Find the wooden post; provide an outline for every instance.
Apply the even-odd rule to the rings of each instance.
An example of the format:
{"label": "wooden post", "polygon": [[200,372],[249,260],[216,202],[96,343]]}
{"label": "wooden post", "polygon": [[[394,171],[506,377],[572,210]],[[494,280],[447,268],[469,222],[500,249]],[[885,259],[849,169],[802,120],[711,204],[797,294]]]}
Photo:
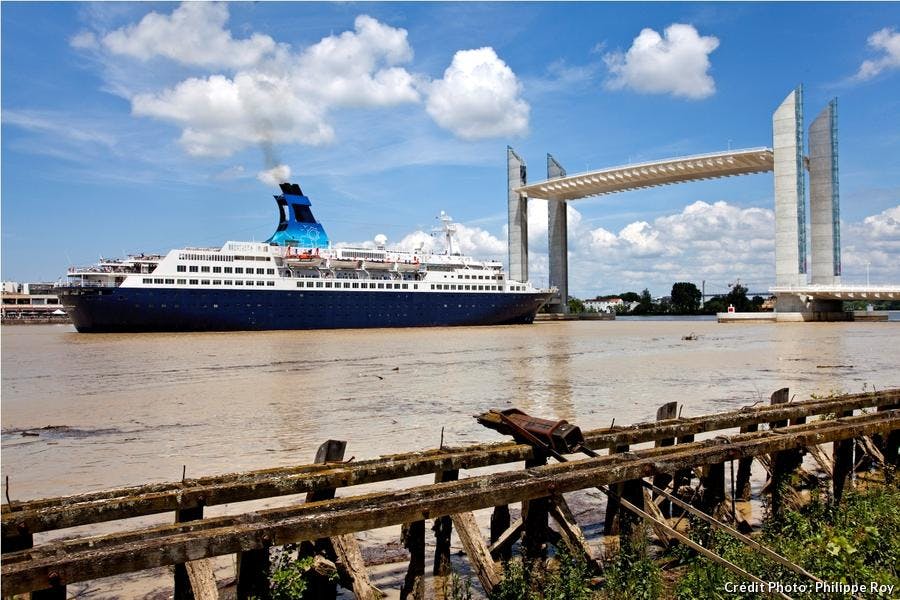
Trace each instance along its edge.
{"label": "wooden post", "polygon": [[[678,407],[677,402],[671,401],[659,407],[656,414],[656,421],[676,419]],[[653,485],[661,489],[666,489],[673,480],[673,474],[658,474],[654,476],[652,481]],[[671,508],[668,500],[663,500],[659,505],[659,511],[664,518],[671,517]],[[667,438],[655,441],[655,447],[667,447],[675,444],[675,438]],[[654,493],[654,500],[656,496]]]}
{"label": "wooden post", "polygon": [[[751,497],[751,491],[750,479],[753,460],[753,456],[739,459],[738,464],[738,468],[736,478],[736,495],[739,500],[749,501]],[[739,433],[748,433],[758,431],[758,425],[754,424],[741,427]]]}
{"label": "wooden post", "polygon": [[[782,513],[784,505],[784,496],[789,490],[791,483],[791,477],[793,473],[802,462],[802,453],[798,450],[789,450],[773,453],[770,458],[771,468],[771,479],[769,483],[769,490],[771,494],[771,512],[775,517]],[[789,402],[790,396],[789,388],[782,388],[771,394],[770,405],[783,404]],[[769,423],[770,429],[784,428],[789,424],[786,420]]]}
{"label": "wooden post", "polygon": [[[619,514],[618,517],[620,524],[620,546],[624,548],[631,544],[635,531],[641,524],[641,518],[632,511],[619,504],[618,510]],[[642,481],[638,479],[625,481],[622,485],[622,499],[630,503],[639,509],[644,510],[644,493]]]}
{"label": "wooden post", "polygon": [[[547,549],[546,545],[548,538],[548,521],[550,500],[549,496],[523,502],[522,512],[524,525],[523,552],[526,560],[542,559],[546,557]],[[547,456],[537,448],[534,448],[534,458],[527,460],[525,464],[526,469],[544,465],[547,461]]]}
{"label": "wooden post", "polygon": [[[490,527],[490,541],[492,545],[496,544],[504,533],[510,528],[511,520],[509,505],[505,505],[495,506],[491,516]],[[505,544],[500,549],[496,557],[498,560],[507,561],[511,558],[511,548],[512,544]]]}
{"label": "wooden post", "polygon": [[[435,597],[443,598],[447,582],[446,578],[452,574],[451,559],[451,546],[452,520],[450,516],[442,516],[435,519],[432,529],[435,536],[435,550],[433,570]],[[459,470],[450,470],[436,473],[435,478],[435,483],[458,480]]]}
{"label": "wooden post", "polygon": [[[174,567],[174,600],[194,600],[194,595],[188,570],[185,564],[176,564]],[[186,522],[195,520],[199,520],[203,518],[203,505],[181,509],[176,511],[175,519],[176,523]]]}
{"label": "wooden post", "polygon": [[424,600],[424,577],[425,555],[425,524],[424,519],[403,525],[401,536],[402,543],[410,551],[410,560],[409,567],[400,592],[400,600]]}
{"label": "wooden post", "polygon": [[708,466],[704,475],[702,484],[703,490],[701,495],[700,508],[705,512],[711,516],[715,516],[716,510],[725,499],[725,463],[716,463]]}
{"label": "wooden post", "polygon": [[[309,575],[307,592],[305,598],[334,600],[337,594],[337,584],[328,577],[311,571]],[[314,460],[314,464],[323,464],[329,462],[339,462],[343,460],[347,442],[336,440],[326,440],[318,449]],[[301,544],[301,554],[318,554],[333,562],[336,561],[336,556],[329,538],[317,539],[314,544],[305,543]],[[336,488],[326,488],[307,493],[306,503],[334,499]]]}
{"label": "wooden post", "polygon": [[[894,430],[882,436],[877,436],[880,438],[878,446],[884,457],[885,461],[885,477],[886,481],[892,481],[896,475],[897,468],[900,467],[900,430]],[[884,406],[878,408],[878,412],[881,412],[900,408],[900,404]]]}
{"label": "wooden post", "polygon": [[[854,464],[854,452],[855,440],[851,438],[845,440],[833,442],[833,463],[834,463],[832,480],[833,490],[833,499],[835,504],[839,504],[842,497],[845,485],[852,472]],[[852,411],[845,411],[839,414],[839,417],[843,417],[852,416]]]}
{"label": "wooden post", "polygon": [[[604,522],[604,535],[616,535],[619,531],[619,520],[620,506],[619,497],[623,496],[624,487],[624,482],[618,482],[608,486],[613,493],[607,496],[607,505]],[[629,451],[629,445],[619,445],[609,448],[609,454],[622,453]]]}

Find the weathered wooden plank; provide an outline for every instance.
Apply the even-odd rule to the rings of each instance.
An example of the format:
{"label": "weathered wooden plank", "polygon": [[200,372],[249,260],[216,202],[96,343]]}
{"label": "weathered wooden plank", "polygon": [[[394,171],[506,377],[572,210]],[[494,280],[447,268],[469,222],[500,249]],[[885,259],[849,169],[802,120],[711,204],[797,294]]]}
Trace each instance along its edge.
{"label": "weathered wooden plank", "polygon": [[474,515],[471,511],[454,513],[452,519],[463,547],[471,566],[483,588],[488,595],[500,581],[500,573],[482,537]]}
{"label": "weathered wooden plank", "polygon": [[401,537],[404,546],[410,553],[410,563],[400,593],[400,600],[424,600],[425,536],[425,523],[423,519],[410,523],[404,524]]}
{"label": "weathered wooden plank", "polygon": [[[457,449],[443,449],[387,456],[346,465],[304,465],[186,480],[182,482],[127,487],[86,494],[19,502],[1,506],[3,529],[20,526],[32,533],[176,510],[201,505],[210,506],[313,491],[317,489],[343,487],[455,469],[467,469],[526,460],[532,456],[531,447],[522,444],[500,443]],[[698,433],[779,419],[900,403],[900,389],[843,396],[837,398],[795,403],[785,407],[762,407],[662,422],[595,430],[584,433],[588,446],[595,449],[612,445],[639,443],[674,437],[682,438]]]}
{"label": "weathered wooden plank", "polygon": [[186,563],[185,567],[191,587],[194,600],[218,600],[219,594],[211,559],[201,559]]}
{"label": "weathered wooden plank", "polygon": [[490,544],[489,551],[493,559],[498,561],[507,560],[511,555],[511,548],[519,538],[522,532],[524,524],[523,519],[520,517],[510,524],[506,531],[503,532]]}
{"label": "weathered wooden plank", "polygon": [[563,541],[573,555],[578,556],[596,573],[603,572],[602,561],[594,558],[594,554],[575,518],[574,514],[563,496],[559,494],[552,497],[550,508],[550,514],[557,523]]}
{"label": "weathered wooden plank", "polygon": [[384,492],[259,512],[237,525],[181,531],[186,524],[131,532],[124,544],[113,536],[78,542],[83,545],[80,552],[66,552],[66,541],[27,551],[16,560],[12,555],[4,557],[2,585],[4,594],[20,593],[32,588],[36,582],[46,582],[51,572],[58,574],[62,584],[230,553],[235,551],[382,527],[424,518],[425,514],[444,514],[482,508],[625,480],[649,476],[657,472],[670,472],[687,464],[703,465],[802,446],[886,432],[900,428],[900,410],[782,429],[779,433],[765,432],[733,436],[730,440],[708,440],[671,448],[641,450],[628,455],[607,456],[534,468],[525,472],[511,471],[395,492]]}
{"label": "weathered wooden plank", "polygon": [[331,538],[332,543],[337,557],[337,567],[344,587],[352,590],[357,600],[379,600],[386,595],[379,590],[371,583],[357,540],[353,534],[342,534]]}

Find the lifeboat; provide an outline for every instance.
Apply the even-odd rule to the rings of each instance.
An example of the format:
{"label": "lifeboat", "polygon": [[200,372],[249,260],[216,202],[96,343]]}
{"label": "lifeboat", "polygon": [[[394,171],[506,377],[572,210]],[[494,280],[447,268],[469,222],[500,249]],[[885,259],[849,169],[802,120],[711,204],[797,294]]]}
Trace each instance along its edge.
{"label": "lifeboat", "polygon": [[306,266],[315,267],[319,266],[324,262],[324,258],[320,257],[317,248],[314,252],[306,251],[295,252],[290,248],[284,257],[284,261],[291,266]]}

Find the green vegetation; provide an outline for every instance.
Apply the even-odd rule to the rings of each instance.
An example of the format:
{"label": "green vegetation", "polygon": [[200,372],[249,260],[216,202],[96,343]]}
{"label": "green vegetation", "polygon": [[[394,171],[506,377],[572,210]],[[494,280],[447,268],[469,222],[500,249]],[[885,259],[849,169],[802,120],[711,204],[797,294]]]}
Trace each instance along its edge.
{"label": "green vegetation", "polygon": [[525,565],[521,559],[515,559],[505,563],[504,578],[490,596],[490,600],[588,600],[595,597],[591,589],[588,568],[585,562],[561,551],[555,557],[550,566],[546,567],[538,563]]}
{"label": "green vegetation", "polygon": [[[779,517],[767,517],[756,540],[830,584],[879,584],[893,587],[893,592],[865,592],[865,598],[894,598],[900,588],[900,481],[870,485],[862,489],[846,491],[839,507],[827,497],[814,491],[809,502],[800,508],[788,509]],[[756,599],[760,593],[740,590],[739,585],[748,583],[732,572],[683,546],[676,546],[661,556],[652,557],[644,529],[638,529],[635,537],[627,541],[616,555],[608,559],[600,587],[593,586],[587,563],[563,550],[547,562],[524,563],[519,557],[504,564],[504,578],[490,596],[490,600],[652,600],[664,598],[684,600],[705,600],[711,598]],[[824,597],[826,592],[816,589],[814,583],[751,549],[737,539],[692,519],[690,536],[732,563],[765,581],[791,586],[790,596],[799,599]],[[273,553],[270,581],[272,600],[292,600],[302,598],[307,589],[307,577],[314,560],[310,557],[298,558],[295,545]],[[471,579],[462,579],[454,572],[450,578],[446,596],[452,600],[472,600]],[[676,564],[665,579],[659,563]]]}
{"label": "green vegetation", "polygon": [[[827,582],[868,584],[875,582],[894,586],[894,595],[900,587],[900,487],[889,485],[877,485],[865,490],[846,492],[840,506],[836,507],[825,498],[815,495],[810,503],[799,509],[786,511],[780,519],[766,519],[760,542]],[[813,583],[751,550],[729,536],[716,532],[710,535],[713,549],[724,558],[766,581],[810,586],[806,593],[795,589],[789,595],[795,598],[819,598],[825,595],[822,590],[816,591]],[[742,579],[703,557],[688,559],[686,571],[678,580],[674,596],[680,599],[704,599],[723,595],[726,581],[740,584]],[[730,598],[757,598],[759,594],[737,591],[726,595]],[[866,597],[897,597],[889,594],[866,593]]]}

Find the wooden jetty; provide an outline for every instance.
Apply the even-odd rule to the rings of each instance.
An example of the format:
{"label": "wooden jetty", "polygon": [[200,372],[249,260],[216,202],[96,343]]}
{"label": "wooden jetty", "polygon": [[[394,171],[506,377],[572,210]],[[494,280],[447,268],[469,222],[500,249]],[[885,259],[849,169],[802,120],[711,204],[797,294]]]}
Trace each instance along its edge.
{"label": "wooden jetty", "polygon": [[[875,456],[891,471],[897,467],[900,438],[900,389],[791,402],[786,388],[772,395],[772,404],[695,417],[680,418],[675,402],[662,406],[656,422],[584,431],[585,447],[608,452],[595,457],[551,463],[546,453],[532,445],[509,442],[399,454],[343,463],[345,442],[328,441],[321,447],[315,463],[7,504],[2,506],[2,596],[31,593],[33,598],[64,598],[67,584],[175,564],[175,598],[217,598],[218,593],[209,558],[237,554],[237,597],[267,597],[270,548],[303,541],[306,552],[317,555],[316,573],[338,573],[342,584],[364,599],[382,596],[369,579],[354,533],[401,524],[403,541],[411,556],[401,598],[425,597],[425,521],[433,520],[436,539],[434,576],[436,589],[449,574],[450,536],[454,530],[482,587],[488,591],[500,581],[503,560],[518,539],[526,557],[543,557],[549,544],[562,544],[583,555],[598,572],[604,568],[582,533],[562,494],[601,486],[610,495],[606,513],[608,534],[634,525],[633,514],[649,519],[660,537],[673,536],[665,518],[680,508],[677,490],[699,474],[701,494],[691,504],[712,517],[723,514],[726,462],[739,460],[737,490],[746,488],[750,460],[761,459],[770,473],[773,510],[780,510],[788,475],[800,466],[801,451],[808,448],[831,472],[834,497],[838,502],[861,452]],[[174,511],[175,523],[33,545],[37,533]],[[204,507],[307,493],[306,502],[232,515],[203,518]],[[384,481],[395,482],[390,491],[334,497],[338,489]],[[525,461],[525,467],[460,479],[459,471]],[[490,541],[482,538],[473,511],[494,508]],[[403,478],[433,474],[434,484],[402,487]],[[334,585],[316,584],[314,597],[335,597]],[[523,502],[523,518],[510,523],[509,504]],[[737,429],[741,432],[695,441],[694,435]],[[833,462],[818,447],[832,442]],[[549,518],[559,527],[550,529]]]}

